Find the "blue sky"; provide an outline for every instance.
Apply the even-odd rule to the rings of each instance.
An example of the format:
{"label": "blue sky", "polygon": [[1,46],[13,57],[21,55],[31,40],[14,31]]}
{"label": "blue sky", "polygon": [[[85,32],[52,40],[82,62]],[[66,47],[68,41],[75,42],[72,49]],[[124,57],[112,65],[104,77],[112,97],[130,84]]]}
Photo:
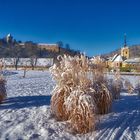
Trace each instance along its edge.
{"label": "blue sky", "polygon": [[90,56],[109,52],[116,49],[121,47],[123,44],[123,39],[124,33],[126,33],[128,42],[129,45],[136,44],[140,44],[140,0],[0,0],[0,38],[4,36],[8,33],[11,33],[16,39],[24,41],[31,40],[35,42],[39,42],[54,43],[61,40],[65,43],[69,43],[71,48],[85,52]]}

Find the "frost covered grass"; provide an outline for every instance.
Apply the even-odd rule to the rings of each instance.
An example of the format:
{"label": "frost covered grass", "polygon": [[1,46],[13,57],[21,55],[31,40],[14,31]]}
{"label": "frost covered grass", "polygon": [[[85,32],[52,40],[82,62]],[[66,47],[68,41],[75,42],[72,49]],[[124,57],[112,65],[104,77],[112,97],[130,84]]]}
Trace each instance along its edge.
{"label": "frost covered grass", "polygon": [[[57,83],[56,88],[54,89],[51,101],[51,107],[53,115],[55,116],[57,120],[68,120],[69,123],[72,129],[72,132],[79,133],[86,133],[92,130],[94,130],[96,123],[95,116],[97,113],[101,114],[105,114],[109,112],[112,104],[112,97],[107,87],[105,78],[104,77],[103,70],[104,68],[102,64],[103,64],[100,58],[96,58],[95,61],[94,65],[91,66],[89,60],[85,56],[81,55],[82,56],[69,57],[71,56],[59,56],[58,59],[60,62],[59,64],[55,65],[50,69]],[[89,78],[89,73],[92,74],[92,79],[90,76]]]}

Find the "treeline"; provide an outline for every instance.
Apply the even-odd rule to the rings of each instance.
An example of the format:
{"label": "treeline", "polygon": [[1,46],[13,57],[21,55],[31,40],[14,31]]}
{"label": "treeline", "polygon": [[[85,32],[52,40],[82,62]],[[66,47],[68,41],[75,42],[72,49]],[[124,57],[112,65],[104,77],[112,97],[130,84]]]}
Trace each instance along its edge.
{"label": "treeline", "polygon": [[79,54],[80,54],[80,51],[76,51],[72,49],[71,49],[69,44],[63,44],[62,40],[57,42],[59,48],[59,52],[52,51],[44,49],[41,49],[38,45],[38,44],[31,41],[27,41],[23,43],[21,41],[17,41],[14,39],[8,40],[8,42],[6,38],[2,38],[4,39],[0,39],[0,58],[6,57],[10,57],[27,58],[35,57],[40,58],[55,58],[59,55],[68,54],[72,56]]}

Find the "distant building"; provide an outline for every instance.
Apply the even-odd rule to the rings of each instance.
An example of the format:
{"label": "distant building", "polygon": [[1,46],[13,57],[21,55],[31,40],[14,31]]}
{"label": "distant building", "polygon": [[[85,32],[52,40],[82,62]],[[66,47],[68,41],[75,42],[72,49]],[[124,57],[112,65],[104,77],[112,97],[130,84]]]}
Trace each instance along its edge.
{"label": "distant building", "polygon": [[58,44],[48,44],[42,43],[38,43],[38,47],[43,50],[43,49],[54,52],[59,52],[59,48]]}
{"label": "distant building", "polygon": [[13,41],[13,36],[9,33],[6,37],[6,42],[9,43]]}
{"label": "distant building", "polygon": [[130,58],[130,50],[126,43],[126,37],[125,35],[124,45],[121,49],[121,53],[120,54],[116,54],[112,57],[107,59],[109,60],[106,61],[106,66],[109,68],[114,68],[112,69],[121,68],[134,68],[134,69],[138,66],[140,65],[140,58]]}
{"label": "distant building", "polygon": [[[38,48],[42,49],[40,50],[44,50],[44,49],[48,51],[55,52],[59,52],[60,50],[59,46],[57,45],[59,44],[51,44],[43,43],[39,43],[37,44]],[[20,43],[20,46],[24,48],[25,47],[25,43]]]}
{"label": "distant building", "polygon": [[112,62],[112,67],[117,68],[118,68],[122,67],[123,59],[123,57],[121,55],[117,54],[113,57]]}
{"label": "distant building", "polygon": [[121,56],[125,59],[129,59],[130,55],[129,47],[123,47],[121,50]]}
{"label": "distant building", "polygon": [[124,39],[124,45],[122,49],[121,47],[121,55],[123,58],[124,59],[129,59],[130,55],[130,51],[128,45],[127,47],[126,36],[125,34]]}

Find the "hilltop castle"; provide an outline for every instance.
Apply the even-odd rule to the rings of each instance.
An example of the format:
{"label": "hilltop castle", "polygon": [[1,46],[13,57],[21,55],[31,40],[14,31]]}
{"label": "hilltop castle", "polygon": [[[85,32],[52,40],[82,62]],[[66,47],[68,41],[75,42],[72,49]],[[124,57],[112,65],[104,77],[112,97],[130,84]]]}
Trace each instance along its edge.
{"label": "hilltop castle", "polygon": [[[38,43],[36,44],[38,47],[39,48],[42,50],[44,50],[44,49],[48,51],[55,52],[59,52],[59,48],[58,44],[54,44],[42,43]],[[5,38],[5,40],[7,43],[11,43],[14,42],[13,36],[9,33]],[[20,46],[23,47],[25,46],[25,43],[19,43]]]}

